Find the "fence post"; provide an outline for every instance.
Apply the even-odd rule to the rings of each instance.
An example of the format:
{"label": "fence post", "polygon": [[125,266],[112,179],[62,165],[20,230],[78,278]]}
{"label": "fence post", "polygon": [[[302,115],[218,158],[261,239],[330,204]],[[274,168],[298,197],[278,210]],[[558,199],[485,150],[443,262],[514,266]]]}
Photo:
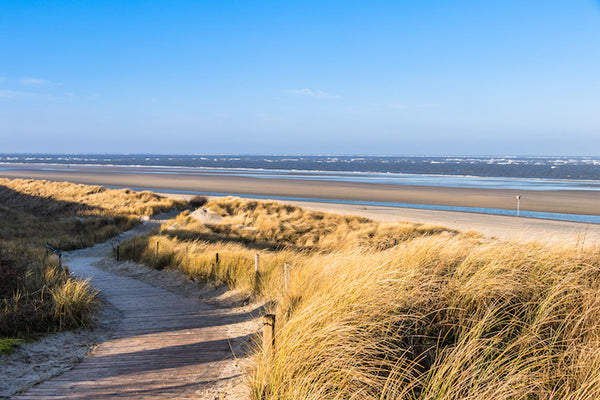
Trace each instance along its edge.
{"label": "fence post", "polygon": [[257,252],[255,255],[255,266],[254,285],[254,292],[257,293],[259,292],[260,279],[259,260],[259,255]]}
{"label": "fence post", "polygon": [[62,268],[62,254],[60,253],[58,253],[58,260],[59,268]]}
{"label": "fence post", "polygon": [[156,241],[155,257],[157,261],[158,259],[159,245],[159,241]]}
{"label": "fence post", "polygon": [[116,250],[116,261],[119,262],[120,260],[120,245],[117,245]]}
{"label": "fence post", "polygon": [[263,349],[265,358],[269,358],[274,351],[275,345],[275,314],[266,314],[263,318]]}
{"label": "fence post", "polygon": [[219,253],[216,253],[215,256],[215,263],[218,264],[219,264]]}

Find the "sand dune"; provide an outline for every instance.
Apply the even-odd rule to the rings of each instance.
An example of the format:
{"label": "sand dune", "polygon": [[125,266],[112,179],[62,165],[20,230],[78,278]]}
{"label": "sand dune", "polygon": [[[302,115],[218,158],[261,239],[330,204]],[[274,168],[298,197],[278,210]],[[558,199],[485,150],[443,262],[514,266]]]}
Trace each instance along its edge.
{"label": "sand dune", "polygon": [[[588,191],[520,191],[501,189],[485,189],[406,186],[362,183],[253,178],[208,172],[180,173],[164,172],[150,168],[133,169],[125,167],[103,166],[74,166],[12,165],[0,171],[0,176],[11,178],[28,178],[134,188],[142,188],[162,192],[194,192],[236,194],[251,196],[277,196],[303,198],[425,204],[452,206],[515,209],[515,195],[521,195],[521,210],[596,215],[600,215],[600,192]],[[600,243],[600,225],[457,212],[414,209],[305,202],[294,202],[311,209],[363,215],[375,219],[402,220],[432,224],[439,224],[465,231],[472,230],[505,239],[526,239],[546,241],[577,241],[585,238],[587,243]]]}

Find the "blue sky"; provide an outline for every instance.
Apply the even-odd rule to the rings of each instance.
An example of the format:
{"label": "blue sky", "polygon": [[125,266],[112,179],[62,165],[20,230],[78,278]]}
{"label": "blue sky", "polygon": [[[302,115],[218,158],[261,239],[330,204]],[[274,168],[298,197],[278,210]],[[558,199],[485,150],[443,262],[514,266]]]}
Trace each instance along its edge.
{"label": "blue sky", "polygon": [[543,0],[321,1],[5,1],[0,3],[0,152],[220,153],[289,154],[459,154],[600,155],[600,3],[586,0]]}

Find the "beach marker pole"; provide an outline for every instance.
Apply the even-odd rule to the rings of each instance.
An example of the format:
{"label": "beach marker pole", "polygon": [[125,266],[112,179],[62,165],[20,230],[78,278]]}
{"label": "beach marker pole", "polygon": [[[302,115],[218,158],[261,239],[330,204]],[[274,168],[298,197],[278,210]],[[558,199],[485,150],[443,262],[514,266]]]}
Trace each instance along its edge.
{"label": "beach marker pole", "polygon": [[519,195],[516,196],[517,202],[517,216],[521,215],[520,214],[520,202],[521,196]]}

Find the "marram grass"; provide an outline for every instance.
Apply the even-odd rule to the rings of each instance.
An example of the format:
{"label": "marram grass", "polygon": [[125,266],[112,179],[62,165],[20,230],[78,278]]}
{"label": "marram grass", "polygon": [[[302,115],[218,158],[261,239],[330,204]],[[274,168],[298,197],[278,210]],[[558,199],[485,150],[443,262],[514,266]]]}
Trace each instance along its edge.
{"label": "marram grass", "polygon": [[[211,201],[205,206],[224,217],[219,224],[204,225],[185,213],[163,227],[162,231],[137,241],[136,258],[158,268],[178,268],[194,278],[245,290],[250,295],[272,300],[272,310],[277,316],[276,348],[267,360],[257,340],[253,364],[248,373],[249,399],[524,399],[600,399],[600,252],[599,248],[502,242],[432,227],[404,224],[380,224],[366,219],[311,212],[273,202],[254,202],[232,198]],[[284,290],[282,263],[290,264],[289,290]],[[260,253],[261,273],[258,285],[254,273],[254,254]],[[133,243],[123,244],[130,257]],[[219,253],[220,263],[215,263],[215,253]]]}

